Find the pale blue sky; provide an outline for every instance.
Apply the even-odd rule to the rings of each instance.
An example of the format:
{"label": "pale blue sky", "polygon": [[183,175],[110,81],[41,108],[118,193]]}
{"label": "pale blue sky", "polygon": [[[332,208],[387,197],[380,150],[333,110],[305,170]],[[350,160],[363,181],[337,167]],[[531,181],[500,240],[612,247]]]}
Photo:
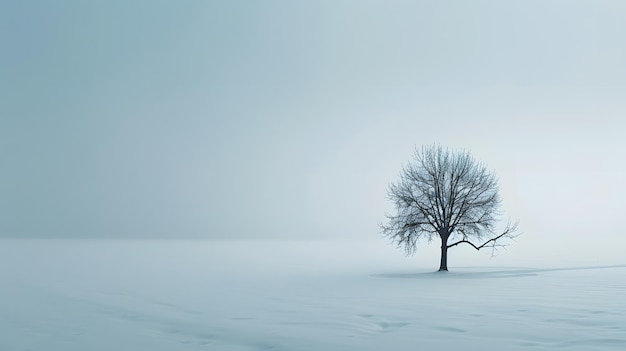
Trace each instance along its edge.
{"label": "pale blue sky", "polygon": [[408,161],[414,147],[432,142],[469,149],[499,174],[507,214],[520,219],[526,236],[614,231],[613,222],[623,209],[626,149],[626,2],[622,1],[539,1],[23,1],[0,3],[0,237],[18,237],[327,238],[331,237],[374,238],[389,206],[385,197],[386,185],[396,179],[402,163]]}

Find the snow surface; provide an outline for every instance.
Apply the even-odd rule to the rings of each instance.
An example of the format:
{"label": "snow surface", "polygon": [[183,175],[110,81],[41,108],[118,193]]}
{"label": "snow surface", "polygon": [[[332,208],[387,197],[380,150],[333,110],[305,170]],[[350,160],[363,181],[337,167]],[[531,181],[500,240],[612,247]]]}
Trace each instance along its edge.
{"label": "snow surface", "polygon": [[502,253],[494,259],[466,248],[450,251],[450,273],[437,273],[437,245],[408,258],[382,241],[194,241],[0,240],[0,350],[152,350],[556,350],[626,350],[626,259],[622,259],[623,249],[572,252],[566,257],[550,257],[548,248],[542,245],[531,258],[525,248]]}

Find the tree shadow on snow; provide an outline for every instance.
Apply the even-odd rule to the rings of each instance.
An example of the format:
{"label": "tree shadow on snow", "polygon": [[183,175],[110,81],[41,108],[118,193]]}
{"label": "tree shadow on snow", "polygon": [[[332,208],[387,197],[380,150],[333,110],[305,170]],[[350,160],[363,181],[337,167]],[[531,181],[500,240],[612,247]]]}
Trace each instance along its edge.
{"label": "tree shadow on snow", "polygon": [[560,271],[567,271],[590,270],[601,269],[626,268],[626,264],[621,265],[586,266],[574,267],[552,268],[541,269],[516,267],[498,267],[497,270],[488,270],[495,267],[472,267],[456,268],[449,272],[441,272],[437,271],[433,272],[403,273],[392,273],[372,274],[373,277],[388,278],[413,279],[436,279],[440,278],[463,279],[481,279],[504,278],[509,278],[531,276],[536,276],[542,273]]}

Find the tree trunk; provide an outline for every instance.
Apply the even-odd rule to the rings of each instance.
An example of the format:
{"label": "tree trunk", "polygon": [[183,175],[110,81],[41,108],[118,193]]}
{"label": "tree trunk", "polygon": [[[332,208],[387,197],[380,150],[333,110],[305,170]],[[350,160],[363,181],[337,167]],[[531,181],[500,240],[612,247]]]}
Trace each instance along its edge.
{"label": "tree trunk", "polygon": [[442,241],[441,248],[441,255],[440,266],[439,271],[448,271],[447,264],[447,249],[448,251],[447,241],[448,237],[446,236],[441,236],[441,243]]}

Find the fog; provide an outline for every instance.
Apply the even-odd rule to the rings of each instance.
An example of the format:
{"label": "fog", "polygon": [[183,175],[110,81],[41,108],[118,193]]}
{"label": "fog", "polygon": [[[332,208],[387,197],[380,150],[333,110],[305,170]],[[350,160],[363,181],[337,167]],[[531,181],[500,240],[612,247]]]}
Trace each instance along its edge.
{"label": "fog", "polygon": [[385,213],[392,210],[385,197],[388,183],[394,181],[416,146],[433,143],[469,150],[499,175],[506,218],[520,219],[521,241],[539,243],[544,237],[568,243],[564,251],[577,247],[574,238],[592,236],[618,246],[625,243],[614,223],[623,210],[625,172],[626,52],[622,37],[626,30],[626,4],[621,1],[528,1],[521,3],[493,1],[368,1],[364,2],[320,1],[305,3],[286,1],[111,2],[17,2],[0,4],[0,165],[0,237],[39,238],[376,239]]}

